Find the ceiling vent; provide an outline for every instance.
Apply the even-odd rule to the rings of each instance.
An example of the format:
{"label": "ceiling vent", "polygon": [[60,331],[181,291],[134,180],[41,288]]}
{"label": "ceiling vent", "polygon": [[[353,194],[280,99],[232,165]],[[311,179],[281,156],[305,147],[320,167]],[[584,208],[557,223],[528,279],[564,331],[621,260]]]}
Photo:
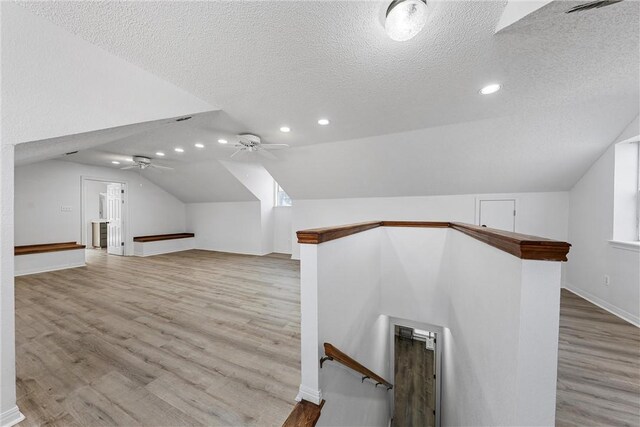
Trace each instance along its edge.
{"label": "ceiling vent", "polygon": [[68,152],[64,154],[66,155],[72,155],[78,153],[77,149],[76,151]]}
{"label": "ceiling vent", "polygon": [[583,12],[588,10],[600,8],[612,5],[620,2],[624,0],[597,0],[591,2],[585,3],[574,7],[566,11],[565,13]]}

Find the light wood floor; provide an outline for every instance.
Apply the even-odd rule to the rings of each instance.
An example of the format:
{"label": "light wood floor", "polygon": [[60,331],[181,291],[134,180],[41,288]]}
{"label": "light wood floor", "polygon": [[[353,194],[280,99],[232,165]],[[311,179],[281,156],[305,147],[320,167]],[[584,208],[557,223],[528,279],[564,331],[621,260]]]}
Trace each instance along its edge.
{"label": "light wood floor", "polygon": [[568,291],[563,290],[561,301],[557,396],[556,424],[560,426],[640,426],[640,329],[624,321]]}
{"label": "light wood floor", "polygon": [[98,426],[115,425],[126,426],[247,425],[280,426],[291,411],[300,381],[299,262],[279,257],[254,257],[193,250],[179,253],[144,258],[109,256],[99,251],[88,251],[88,267],[16,278],[17,382],[18,406],[27,418],[19,425]]}
{"label": "light wood floor", "polygon": [[[99,251],[89,251],[88,267],[16,278],[17,402],[27,419],[19,425],[93,426],[281,425],[291,411],[300,380],[299,341],[299,263],[280,257],[255,257],[194,250],[180,253],[144,258],[108,256]],[[570,293],[563,290],[561,302],[557,413],[558,426],[640,426],[640,330]]]}
{"label": "light wood floor", "polygon": [[393,427],[433,427],[435,423],[435,382],[433,378],[435,368],[434,351],[426,349],[425,342],[408,339],[403,339],[395,335],[394,390],[394,410]]}

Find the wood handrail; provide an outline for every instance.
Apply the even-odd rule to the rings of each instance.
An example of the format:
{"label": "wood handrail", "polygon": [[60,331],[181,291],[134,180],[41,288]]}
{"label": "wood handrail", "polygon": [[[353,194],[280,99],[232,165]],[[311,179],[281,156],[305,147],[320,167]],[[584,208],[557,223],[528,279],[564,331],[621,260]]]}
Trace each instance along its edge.
{"label": "wood handrail", "polygon": [[570,243],[528,235],[455,222],[396,221],[373,221],[361,223],[331,227],[302,230],[297,232],[298,243],[305,244],[318,244],[344,237],[379,227],[410,227],[433,228],[452,228],[487,244],[523,259],[553,261],[567,261],[567,255],[571,247]]}
{"label": "wood handrail", "polygon": [[329,343],[324,343],[325,356],[320,361],[320,365],[321,369],[324,361],[329,360],[336,361],[363,375],[362,379],[363,383],[365,379],[370,379],[376,382],[376,387],[379,385],[384,385],[389,390],[393,388],[393,385],[388,381],[367,368]]}
{"label": "wood handrail", "polygon": [[311,427],[315,426],[321,414],[322,406],[323,408],[325,402],[323,399],[318,406],[310,401],[302,400],[297,403],[283,424],[283,427]]}

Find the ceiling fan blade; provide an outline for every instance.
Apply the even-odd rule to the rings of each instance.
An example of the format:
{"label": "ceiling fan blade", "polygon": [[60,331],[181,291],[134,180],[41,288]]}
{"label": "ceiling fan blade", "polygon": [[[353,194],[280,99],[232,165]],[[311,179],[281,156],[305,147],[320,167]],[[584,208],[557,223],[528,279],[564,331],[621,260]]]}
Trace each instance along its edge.
{"label": "ceiling fan blade", "polygon": [[173,170],[174,168],[166,166],[155,164],[151,164],[150,167],[160,169],[169,170]]}
{"label": "ceiling fan blade", "polygon": [[277,157],[271,153],[265,150],[258,150],[257,153],[262,156],[269,159],[273,160],[277,160]]}
{"label": "ceiling fan blade", "polygon": [[130,169],[139,168],[139,166],[137,165],[129,165],[131,166],[126,166],[119,169],[123,170],[127,170]]}
{"label": "ceiling fan blade", "polygon": [[291,147],[287,144],[260,144],[260,147],[273,150],[274,149],[281,149],[287,148]]}
{"label": "ceiling fan blade", "polygon": [[232,154],[231,154],[230,158],[232,158],[238,154],[246,150],[243,148],[241,148],[239,149]]}

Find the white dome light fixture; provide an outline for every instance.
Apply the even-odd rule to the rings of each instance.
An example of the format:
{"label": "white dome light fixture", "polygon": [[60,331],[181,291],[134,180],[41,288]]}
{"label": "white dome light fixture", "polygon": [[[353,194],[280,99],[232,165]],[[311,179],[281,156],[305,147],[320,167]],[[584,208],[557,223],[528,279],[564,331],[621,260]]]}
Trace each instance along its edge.
{"label": "white dome light fixture", "polygon": [[490,84],[484,87],[479,92],[483,95],[487,95],[492,94],[499,91],[501,89],[501,85],[497,83],[493,83],[495,84]]}
{"label": "white dome light fixture", "polygon": [[427,5],[425,0],[394,0],[389,6],[386,13],[385,25],[385,29],[388,35],[392,40],[399,41],[406,41],[416,36],[423,28],[426,23],[427,13]]}

